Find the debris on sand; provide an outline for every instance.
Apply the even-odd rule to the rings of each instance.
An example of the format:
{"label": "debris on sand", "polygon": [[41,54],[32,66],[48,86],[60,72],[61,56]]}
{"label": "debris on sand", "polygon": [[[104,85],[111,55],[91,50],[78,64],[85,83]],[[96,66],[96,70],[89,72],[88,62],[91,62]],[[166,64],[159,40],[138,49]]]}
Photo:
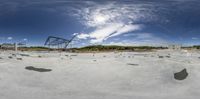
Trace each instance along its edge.
{"label": "debris on sand", "polygon": [[139,66],[139,64],[127,63],[127,65],[135,66]]}
{"label": "debris on sand", "polygon": [[8,56],[9,60],[10,59],[14,58],[12,56]]}
{"label": "debris on sand", "polygon": [[1,56],[0,59],[3,59]]}
{"label": "debris on sand", "polygon": [[165,58],[163,56],[159,56],[159,58]]}
{"label": "debris on sand", "polygon": [[92,60],[96,62],[98,60]]}
{"label": "debris on sand", "polygon": [[39,72],[48,72],[53,71],[51,69],[39,68],[38,68],[31,66],[26,66],[28,67],[24,67],[26,68],[24,69],[31,70]]}
{"label": "debris on sand", "polygon": [[40,58],[43,57],[39,55],[38,57]]}
{"label": "debris on sand", "polygon": [[15,58],[18,60],[22,60],[22,58]]}
{"label": "debris on sand", "polygon": [[76,55],[69,55],[72,56],[78,56]]}
{"label": "debris on sand", "polygon": [[22,56],[27,56],[27,57],[31,55],[25,54],[19,54]]}
{"label": "debris on sand", "polygon": [[168,58],[170,58],[170,56],[165,56]]}
{"label": "debris on sand", "polygon": [[16,57],[16,54],[12,54],[12,56]]}
{"label": "debris on sand", "polygon": [[182,80],[186,79],[186,78],[188,75],[186,68],[181,71],[176,73],[174,73],[174,78],[177,80]]}

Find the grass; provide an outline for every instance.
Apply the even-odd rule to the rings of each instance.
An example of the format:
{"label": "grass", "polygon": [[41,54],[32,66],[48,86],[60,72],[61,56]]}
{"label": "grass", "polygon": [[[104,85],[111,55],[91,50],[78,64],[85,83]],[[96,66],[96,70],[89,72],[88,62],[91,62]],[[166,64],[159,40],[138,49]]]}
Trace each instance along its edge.
{"label": "grass", "polygon": [[[108,45],[93,45],[91,46],[87,46],[79,48],[71,48],[67,49],[67,51],[74,52],[102,52],[117,51],[135,51],[139,52],[142,51],[140,52],[145,51],[152,51],[160,49],[167,49],[167,47],[162,47],[146,46],[124,46]],[[26,51],[53,51],[57,50],[58,51],[65,51],[65,49],[54,49],[46,47],[40,46],[32,46],[30,47],[22,47],[18,48],[19,50]],[[182,49],[200,49],[200,45],[194,45],[196,46],[182,47]]]}

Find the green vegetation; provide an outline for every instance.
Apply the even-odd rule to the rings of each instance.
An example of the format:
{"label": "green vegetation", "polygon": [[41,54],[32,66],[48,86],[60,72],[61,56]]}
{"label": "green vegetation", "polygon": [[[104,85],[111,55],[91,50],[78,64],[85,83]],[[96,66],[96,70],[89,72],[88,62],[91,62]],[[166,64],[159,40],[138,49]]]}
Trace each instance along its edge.
{"label": "green vegetation", "polygon": [[[115,51],[152,51],[158,49],[166,49],[166,47],[160,47],[144,46],[124,46],[108,45],[93,45],[91,46],[87,46],[79,48],[73,48],[67,49],[67,51],[74,52],[100,52]],[[63,49],[52,49],[47,47],[37,46],[33,46],[31,47],[20,47],[19,50],[26,51],[54,51],[52,50],[66,51]]]}
{"label": "green vegetation", "polygon": [[[161,47],[145,46],[125,46],[109,45],[94,45],[90,46],[87,46],[79,48],[71,48],[67,49],[67,51],[74,52],[102,52],[117,51],[138,51],[136,52],[141,51],[152,51],[160,49],[167,49],[167,47]],[[56,51],[54,50],[61,51],[65,51],[65,49],[55,49],[54,47],[54,49],[46,47],[38,46],[32,46],[30,47],[22,47],[18,48],[19,50],[26,51],[54,51],[52,50]],[[192,46],[182,47],[182,49],[200,49],[200,45],[194,45],[196,46]]]}
{"label": "green vegetation", "polygon": [[32,46],[30,47],[22,47],[18,48],[19,50],[26,51],[44,51],[51,50],[49,48],[40,46]]}
{"label": "green vegetation", "polygon": [[194,45],[193,48],[200,49],[200,45]]}
{"label": "green vegetation", "polygon": [[109,45],[105,46],[107,45],[94,45],[92,46],[88,46],[80,48],[76,48],[70,49],[71,51],[76,52],[93,52],[108,51],[151,51],[155,49],[167,49],[164,47],[159,47],[145,46],[123,46]]}

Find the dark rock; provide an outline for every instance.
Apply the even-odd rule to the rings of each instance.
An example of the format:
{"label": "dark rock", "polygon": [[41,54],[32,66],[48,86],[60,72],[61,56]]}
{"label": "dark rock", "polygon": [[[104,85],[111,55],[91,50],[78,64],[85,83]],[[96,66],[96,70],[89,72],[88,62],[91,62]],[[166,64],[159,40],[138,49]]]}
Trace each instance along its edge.
{"label": "dark rock", "polygon": [[10,59],[14,58],[12,56],[8,56],[9,60]]}
{"label": "dark rock", "polygon": [[12,56],[16,57],[16,54],[12,54]]}
{"label": "dark rock", "polygon": [[126,65],[138,66],[139,66],[139,64],[135,64],[129,63]]}
{"label": "dark rock", "polygon": [[165,56],[168,58],[170,58],[170,56]]}
{"label": "dark rock", "polygon": [[69,55],[72,56],[78,56],[76,55]]}
{"label": "dark rock", "polygon": [[22,60],[22,58],[17,58],[17,60]]}
{"label": "dark rock", "polygon": [[163,56],[159,56],[159,58],[165,58]]}
{"label": "dark rock", "polygon": [[185,78],[189,75],[188,74],[186,69],[183,69],[182,71],[175,73],[174,74],[174,78],[177,80],[182,80],[187,79]]}
{"label": "dark rock", "polygon": [[19,54],[22,56],[29,56],[31,55],[25,54]]}
{"label": "dark rock", "polygon": [[24,67],[26,68],[24,69],[31,70],[39,72],[48,72],[53,71],[51,69],[39,68],[38,68],[31,66],[26,66],[28,67]]}

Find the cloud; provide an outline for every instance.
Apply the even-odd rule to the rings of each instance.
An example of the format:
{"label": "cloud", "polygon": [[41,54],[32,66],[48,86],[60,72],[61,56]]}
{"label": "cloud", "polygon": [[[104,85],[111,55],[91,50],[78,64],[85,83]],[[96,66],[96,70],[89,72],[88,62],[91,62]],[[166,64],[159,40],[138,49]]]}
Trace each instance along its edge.
{"label": "cloud", "polygon": [[96,30],[89,34],[90,36],[91,39],[92,37],[91,43],[100,43],[107,39],[109,36],[110,35],[120,28],[121,26],[121,24],[112,24],[114,25],[110,25],[106,27],[96,29]]}
{"label": "cloud", "polygon": [[29,39],[25,38],[24,37],[23,41],[27,41]]}
{"label": "cloud", "polygon": [[110,37],[118,36],[119,35],[129,32],[139,30],[143,27],[140,25],[126,25],[122,27],[116,31],[116,32],[109,36]]}
{"label": "cloud", "polygon": [[104,44],[109,45],[114,45],[129,46],[167,46],[169,44],[168,41],[167,41],[164,39],[156,36],[151,33],[136,33],[132,34],[125,34],[122,36],[129,37],[131,36],[131,39],[127,39],[118,41],[112,41]]}
{"label": "cloud", "polygon": [[86,34],[82,33],[78,35],[79,40],[80,39],[84,39],[91,38],[90,44],[91,43],[99,43],[103,42],[103,41],[108,39],[108,38],[120,35],[124,33],[126,33],[132,31],[138,30],[142,27],[139,25],[127,25],[123,26],[123,24],[119,24],[115,23],[116,24],[106,26],[104,27],[98,28],[94,31],[90,33]]}
{"label": "cloud", "polygon": [[6,39],[11,40],[13,39],[13,37],[9,37]]}
{"label": "cloud", "polygon": [[157,19],[155,15],[152,10],[154,7],[150,4],[122,4],[115,2],[110,2],[106,4],[102,4],[91,2],[93,3],[87,3],[90,5],[85,8],[80,9],[76,9],[76,12],[78,13],[72,14],[80,20],[80,22],[88,28],[94,28],[94,30],[90,32],[82,34],[81,34],[77,37],[80,39],[90,39],[90,43],[101,43],[109,38],[124,34],[124,33],[131,32],[139,30],[140,30],[144,27],[140,24],[137,23],[139,22],[146,21],[144,22],[151,21]]}
{"label": "cloud", "polygon": [[200,38],[192,37],[192,40],[198,40]]}
{"label": "cloud", "polygon": [[90,36],[88,34],[80,33],[82,34],[78,34],[77,37],[80,39],[86,39]]}

